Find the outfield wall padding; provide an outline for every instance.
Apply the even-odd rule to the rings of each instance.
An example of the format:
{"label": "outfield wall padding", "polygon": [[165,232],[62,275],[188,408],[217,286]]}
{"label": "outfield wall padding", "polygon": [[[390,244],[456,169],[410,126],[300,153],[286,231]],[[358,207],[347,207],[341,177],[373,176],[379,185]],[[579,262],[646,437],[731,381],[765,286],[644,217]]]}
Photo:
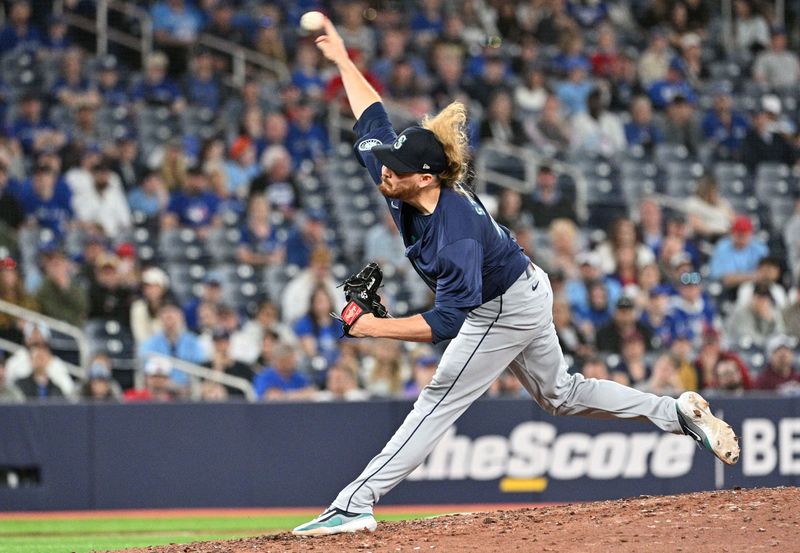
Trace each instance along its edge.
{"label": "outfield wall padding", "polygon": [[[357,475],[369,459],[380,450],[411,408],[409,401],[355,403],[51,405],[0,405],[0,511],[150,508],[324,506],[340,488]],[[746,486],[797,485],[800,478],[800,398],[716,399],[713,404],[742,436],[743,458],[735,467],[723,467],[685,437],[665,434],[648,425],[636,422],[551,417],[527,400],[480,400],[459,420],[419,470],[382,500],[385,504],[553,502],[605,499]],[[39,482],[16,478],[15,467],[36,467]]]}

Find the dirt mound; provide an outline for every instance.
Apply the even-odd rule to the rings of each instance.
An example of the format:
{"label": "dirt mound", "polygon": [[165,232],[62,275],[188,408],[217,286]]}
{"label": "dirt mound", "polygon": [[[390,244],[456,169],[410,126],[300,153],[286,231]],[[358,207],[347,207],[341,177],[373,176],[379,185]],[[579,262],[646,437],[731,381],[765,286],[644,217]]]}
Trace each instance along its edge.
{"label": "dirt mound", "polygon": [[450,552],[473,551],[487,552],[532,551],[550,551],[564,553],[606,552],[610,553],[642,551],[670,553],[681,552],[795,551],[800,522],[800,489],[794,488],[744,489],[658,497],[646,496],[630,499],[525,509],[448,515],[425,520],[379,523],[377,532],[314,538],[297,538],[287,533],[226,541],[176,545],[127,550],[131,553],[253,553],[312,551],[319,552]]}

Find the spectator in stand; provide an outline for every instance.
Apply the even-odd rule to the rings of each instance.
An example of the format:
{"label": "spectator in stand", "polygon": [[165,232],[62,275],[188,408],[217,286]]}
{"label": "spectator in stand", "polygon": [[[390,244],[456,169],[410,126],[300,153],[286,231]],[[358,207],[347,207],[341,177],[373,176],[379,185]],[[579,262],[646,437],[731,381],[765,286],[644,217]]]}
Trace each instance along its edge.
{"label": "spectator in stand", "polygon": [[793,351],[797,346],[797,341],[783,334],[778,334],[767,340],[765,352],[767,356],[768,362],[756,381],[755,388],[762,390],[770,390],[779,392],[796,394],[800,386],[800,372],[794,364]]}
{"label": "spectator in stand", "polygon": [[383,210],[383,217],[368,230],[364,237],[364,259],[375,260],[385,271],[386,266],[391,266],[396,270],[407,272],[407,266],[402,258],[405,251],[405,245],[389,210]]}
{"label": "spectator in stand", "polygon": [[593,356],[584,361],[579,372],[587,379],[608,380],[612,377],[611,376],[609,369],[605,361],[601,357]]}
{"label": "spectator in stand", "polygon": [[630,247],[635,249],[635,264],[640,267],[655,261],[655,257],[651,249],[642,243],[637,236],[636,227],[632,219],[625,217],[620,217],[613,222],[608,232],[608,238],[595,248],[595,252],[601,261],[601,268],[604,274],[610,274],[616,271],[616,252],[622,247]]}
{"label": "spectator in stand", "polygon": [[8,160],[0,155],[0,246],[4,246],[10,249],[16,247],[17,241],[17,232],[25,221],[25,213],[17,195],[19,191],[19,184],[9,176]]}
{"label": "spectator in stand", "polygon": [[441,0],[422,0],[418,9],[411,13],[409,22],[410,28],[414,37],[414,41],[418,47],[423,47],[431,42],[442,33],[444,26],[444,22],[442,4]]}
{"label": "spectator in stand", "polygon": [[97,107],[101,99],[95,87],[90,83],[89,79],[82,75],[84,62],[82,53],[80,49],[75,48],[68,51],[63,58],[61,66],[62,74],[55,82],[50,91],[52,98],[66,108],[76,109],[80,106],[88,106]]}
{"label": "spectator in stand", "polygon": [[797,54],[787,49],[787,38],[785,29],[781,27],[773,27],[771,31],[769,48],[758,54],[752,67],[752,75],[754,80],[765,85],[769,88],[788,91],[795,86],[800,78],[800,60]]}
{"label": "spectator in stand", "polygon": [[673,321],[675,332],[686,334],[694,343],[698,343],[706,328],[715,328],[718,324],[718,319],[713,303],[704,293],[702,286],[702,278],[700,273],[692,271],[680,274],[678,284],[678,295],[672,299],[669,314]]}
{"label": "spectator in stand", "polygon": [[82,326],[86,320],[88,309],[88,299],[86,291],[73,277],[75,269],[72,263],[58,247],[53,247],[42,252],[45,272],[45,278],[36,294],[36,299],[42,314],[58,319],[75,326]]}
{"label": "spectator in stand", "polygon": [[574,313],[577,323],[587,336],[594,336],[598,329],[610,321],[612,316],[612,303],[609,299],[609,295],[608,288],[605,282],[601,280],[590,281],[586,286],[587,302],[586,307],[575,308]]}
{"label": "spectator in stand", "polygon": [[[0,259],[0,299],[29,310],[38,311],[38,303],[25,291],[22,279],[21,279],[16,261],[12,257],[6,256]],[[6,339],[16,343],[22,343],[23,339],[21,321],[5,313],[0,313],[0,338]]]}
{"label": "spectator in stand", "polygon": [[590,337],[577,325],[572,321],[572,313],[566,300],[563,298],[555,297],[553,305],[553,322],[557,332],[559,343],[564,354],[571,357],[579,364],[581,360],[588,358],[593,352]]}
{"label": "spectator in stand", "polygon": [[779,123],[781,112],[780,99],[772,95],[768,95],[763,97],[752,119],[752,125],[746,135],[742,149],[742,161],[753,174],[760,164],[764,162],[780,163],[788,165],[794,164],[800,157],[791,137]]}
{"label": "spectator in stand", "polygon": [[588,71],[591,69],[590,60],[584,52],[584,42],[582,34],[577,29],[562,36],[559,42],[559,52],[551,61],[551,68],[555,75],[562,77],[568,75],[572,68],[579,65]]}
{"label": "spectator in stand", "polygon": [[609,276],[617,281],[623,289],[628,291],[633,295],[637,291],[638,285],[638,277],[639,267],[636,261],[636,249],[632,246],[621,246],[614,251],[615,270]]}
{"label": "spectator in stand", "polygon": [[536,16],[534,35],[542,44],[552,45],[556,44],[567,32],[576,32],[576,26],[575,22],[566,11],[566,3],[559,1],[553,1],[531,9]]}
{"label": "spectator in stand", "polygon": [[357,49],[366,57],[367,61],[371,61],[375,58],[376,48],[376,35],[372,28],[366,25],[366,19],[364,15],[367,7],[364,2],[357,0],[347,0],[336,4],[336,9],[341,19],[340,24],[336,26],[345,42],[349,47]]}
{"label": "spectator in stand", "polygon": [[784,244],[787,250],[789,268],[794,278],[800,279],[800,196],[794,200],[795,206],[794,212],[785,225],[783,232],[783,236]]}
{"label": "spectator in stand", "polygon": [[196,8],[182,0],[162,0],[157,2],[151,7],[150,14],[153,21],[153,28],[155,44],[165,52],[169,58],[172,71],[174,75],[181,75],[187,67],[188,55],[190,48],[195,42],[204,24],[204,17]]}
{"label": "spectator in stand", "polygon": [[141,185],[128,192],[127,201],[132,212],[138,212],[144,214],[148,220],[156,220],[159,215],[166,210],[169,203],[169,196],[160,173],[156,171],[150,171],[141,179]]}
{"label": "spectator in stand", "polygon": [[658,357],[653,365],[652,371],[652,375],[645,381],[635,385],[637,389],[662,396],[678,397],[685,389],[680,380],[678,373],[678,361],[675,356],[669,353],[663,353]]}
{"label": "spectator in stand", "polygon": [[[216,329],[212,335],[213,345],[210,358],[206,365],[213,370],[222,373],[232,376],[245,379],[249,382],[253,381],[255,374],[248,364],[237,360],[232,356],[231,339],[231,334],[227,330],[221,329]],[[243,397],[244,393],[240,389],[228,386],[226,386],[225,390],[228,396],[239,397]]]}
{"label": "spectator in stand", "polygon": [[[177,303],[167,300],[162,305],[159,311],[161,330],[139,345],[137,354],[140,358],[147,359],[154,355],[158,355],[176,358],[190,363],[199,364],[205,363],[208,358],[208,353],[196,335],[186,329],[183,313],[180,307]],[[170,374],[170,378],[175,385],[185,389],[189,383],[187,375],[175,368]]]}
{"label": "spectator in stand", "polygon": [[645,96],[636,96],[630,104],[631,120],[624,125],[624,131],[628,146],[641,146],[646,153],[651,153],[656,145],[661,143],[664,139],[663,133],[659,125],[657,125],[653,117],[651,101]]}
{"label": "spectator in stand", "polygon": [[369,393],[365,390],[359,388],[357,377],[357,367],[351,363],[346,363],[341,361],[330,368],[327,372],[325,383],[325,390],[316,393],[314,397],[314,401],[364,401],[369,399]]}
{"label": "spectator in stand", "polygon": [[514,88],[514,103],[521,111],[524,119],[528,119],[536,116],[540,114],[549,95],[544,70],[538,65],[534,65],[524,69],[523,77],[523,81]]}
{"label": "spectator in stand", "polygon": [[514,109],[512,97],[507,90],[501,89],[492,94],[487,107],[487,112],[481,123],[479,132],[481,141],[490,140],[495,140],[499,142],[516,146],[522,146],[528,141],[523,126],[514,116]]}
{"label": "spectator in stand", "polygon": [[698,180],[695,193],[687,199],[683,207],[687,213],[689,224],[693,234],[715,242],[721,236],[728,233],[736,217],[735,213],[731,205],[719,192],[719,186],[715,178],[710,175],[705,175]]}
{"label": "spectator in stand", "polygon": [[555,92],[559,99],[565,111],[565,116],[570,117],[587,109],[587,99],[594,87],[593,83],[588,77],[588,61],[573,60],[566,63],[564,67],[567,76],[565,80],[558,83],[555,87]]}
{"label": "spectator in stand", "polygon": [[683,35],[680,40],[679,55],[670,63],[676,63],[681,69],[687,80],[693,88],[700,86],[703,80],[707,79],[709,75],[707,67],[703,64],[701,46],[702,45],[701,38],[698,34],[691,32]]}
{"label": "spectator in stand", "polygon": [[306,212],[306,216],[301,224],[295,226],[290,232],[286,240],[287,262],[296,265],[301,268],[305,268],[309,265],[311,253],[317,249],[326,248],[330,246],[327,235],[327,217],[323,209],[311,209]]}
{"label": "spectator in stand", "polygon": [[194,167],[188,170],[185,185],[179,190],[172,193],[166,212],[162,217],[161,225],[163,229],[174,229],[180,226],[190,227],[197,231],[201,237],[205,238],[212,227],[219,227],[221,222],[217,214],[220,198],[208,190],[208,178],[200,168]]}
{"label": "spectator in stand", "polygon": [[111,159],[103,158],[92,166],[89,180],[76,182],[72,186],[72,208],[78,221],[85,227],[97,228],[107,237],[113,240],[117,239],[132,227],[132,217],[119,176],[113,172]]}
{"label": "spectator in stand", "polygon": [[177,85],[167,76],[168,58],[163,52],[157,51],[150,54],[145,61],[144,76],[131,90],[131,98],[140,108],[144,106],[153,107],[169,107],[174,112],[180,112],[186,103]]}
{"label": "spectator in stand", "polygon": [[628,386],[635,386],[644,384],[651,375],[651,369],[646,354],[646,342],[644,336],[632,328],[625,335],[620,345],[620,349],[616,350],[620,355],[619,361],[612,369],[613,379],[616,381],[626,382]]}
{"label": "spectator in stand", "polygon": [[710,279],[721,281],[725,288],[732,291],[737,289],[742,283],[754,280],[757,266],[760,259],[768,255],[768,247],[760,240],[753,237],[753,223],[748,215],[737,215],[731,227],[730,235],[719,240],[716,245],[710,260]]}
{"label": "spectator in stand", "polygon": [[693,340],[693,335],[685,329],[678,329],[675,333],[672,341],[669,345],[669,352],[673,355],[677,362],[677,374],[684,390],[699,390],[699,381],[697,373],[693,363],[696,355]]}
{"label": "spectator in stand", "polygon": [[536,185],[531,195],[523,198],[523,209],[531,214],[534,219],[534,226],[538,228],[547,228],[555,219],[566,219],[576,222],[577,218],[574,207],[574,203],[559,190],[558,177],[552,166],[546,163],[541,163],[537,169]]}
{"label": "spectator in stand", "polygon": [[644,198],[639,205],[639,227],[636,232],[641,238],[642,243],[651,249],[655,253],[659,251],[662,240],[664,236],[663,217],[663,213],[660,205],[653,198]]}
{"label": "spectator in stand", "polygon": [[294,61],[294,69],[291,75],[291,83],[303,94],[315,99],[319,99],[322,95],[325,88],[325,82],[320,73],[320,56],[316,47],[311,43],[302,42],[298,44]]}
{"label": "spectator in stand", "polygon": [[93,277],[90,281],[88,298],[89,298],[88,319],[99,319],[105,321],[116,321],[125,329],[130,329],[130,312],[133,301],[133,290],[123,282],[118,271],[119,258],[112,254],[105,254],[96,262]]}
{"label": "spectator in stand", "polygon": [[[342,115],[352,114],[352,112],[344,92],[344,85],[341,76],[337,74],[329,80],[325,86],[323,100],[327,103],[337,101],[340,103]],[[362,53],[359,50],[348,48],[348,55],[365,78],[374,89],[380,94],[383,90],[383,86],[377,78],[369,69],[367,64],[368,62]]]}
{"label": "spectator in stand", "polygon": [[[267,16],[263,16],[258,19],[257,27],[253,41],[253,48],[260,53],[265,56],[276,61],[286,63],[288,60],[288,55],[282,32],[279,23],[275,18]],[[224,37],[228,40],[230,38]]]}
{"label": "spectator in stand", "polygon": [[612,25],[604,24],[599,27],[597,35],[597,47],[590,57],[590,61],[593,75],[600,78],[606,78],[610,76],[611,69],[618,61],[618,54],[615,31]]}
{"label": "spectator in stand", "polygon": [[756,283],[753,290],[753,294],[749,304],[736,307],[726,322],[726,329],[728,337],[731,341],[744,347],[753,346],[762,348],[771,335],[784,333],[785,329],[781,313],[774,304],[769,285],[765,283]]}
{"label": "spectator in stand", "polygon": [[572,132],[570,126],[564,118],[559,97],[555,95],[549,95],[546,100],[540,115],[528,132],[534,145],[543,150],[546,155],[554,156],[559,153],[564,153],[569,149],[572,139]]}
{"label": "spectator in stand", "polygon": [[324,247],[319,247],[311,252],[308,267],[296,275],[287,285],[283,292],[282,311],[283,320],[291,325],[308,312],[313,292],[318,286],[322,285],[329,291],[329,296],[333,299],[334,311],[338,313],[344,304],[342,292],[337,283],[331,276],[330,269],[332,259],[329,250]]}
{"label": "spectator in stand", "polygon": [[126,402],[171,402],[181,397],[170,378],[173,371],[170,362],[162,357],[152,356],[146,360],[143,367],[145,386],[143,389],[130,389],[125,392],[123,397]]}
{"label": "spectator in stand", "polygon": [[[265,301],[259,305],[254,318],[244,323],[239,331],[232,333],[231,340],[231,354],[238,360],[248,364],[253,364],[261,352],[265,337],[274,336],[274,341],[279,341],[292,345],[296,343],[297,339],[289,326],[280,322],[278,307],[271,302]],[[267,365],[266,360],[261,366]]]}
{"label": "spectator in stand", "polygon": [[260,161],[263,171],[251,181],[248,196],[259,194],[265,194],[271,206],[284,215],[285,220],[291,221],[294,216],[294,209],[296,205],[296,200],[299,195],[294,179],[291,156],[286,148],[281,145],[274,145],[266,148],[261,157]]}
{"label": "spectator in stand", "polygon": [[683,95],[675,95],[666,107],[666,117],[664,125],[664,143],[684,146],[690,156],[695,156],[699,153],[703,138],[699,120],[696,114],[694,105]]}
{"label": "spectator in stand", "polygon": [[595,339],[595,345],[597,350],[605,352],[620,352],[625,337],[631,333],[635,333],[643,338],[647,351],[653,348],[652,342],[653,336],[650,330],[642,322],[638,321],[633,300],[626,296],[621,296],[618,300],[611,320],[598,328]]}
{"label": "spectator in stand", "polygon": [[735,14],[734,25],[734,38],[738,53],[744,59],[748,59],[766,48],[770,41],[770,30],[767,21],[759,11],[754,0],[735,0],[733,5]]}
{"label": "spectator in stand", "polygon": [[259,169],[256,159],[256,150],[252,140],[246,136],[239,136],[232,144],[229,150],[229,160],[225,162],[224,167],[225,178],[227,185],[227,192],[231,195],[242,199],[247,193],[250,187],[251,180],[258,175]]}
{"label": "spectator in stand", "polygon": [[714,367],[714,371],[716,379],[716,387],[712,389],[703,390],[703,394],[734,396],[742,396],[746,391],[740,370],[736,363],[732,360],[720,359]]}
{"label": "spectator in stand", "polygon": [[107,354],[102,352],[94,355],[93,359],[86,372],[86,378],[80,389],[80,396],[83,401],[104,402],[117,402],[120,398],[120,393],[112,378],[111,361]]}
{"label": "spectator in stand", "polygon": [[[6,360],[6,377],[11,383],[32,375],[32,351],[35,344],[44,344],[49,346],[51,335],[49,328],[42,324],[26,323],[23,328],[24,347],[20,349]],[[75,386],[63,361],[58,357],[50,355],[46,365],[47,375],[66,395],[71,396],[75,391]]]}
{"label": "spectator in stand", "polygon": [[294,107],[291,112],[291,120],[288,127],[285,144],[292,157],[294,166],[298,167],[307,160],[319,163],[329,154],[331,148],[326,129],[316,121],[316,112],[315,105],[310,98],[302,98]]}
{"label": "spectator in stand", "polygon": [[157,267],[150,267],[142,272],[142,296],[132,302],[131,309],[131,329],[133,333],[133,337],[137,344],[142,344],[152,336],[161,330],[161,322],[158,316],[162,305],[169,300],[169,278],[165,272]]}
{"label": "spectator in stand", "polygon": [[216,271],[208,271],[204,279],[202,289],[200,296],[192,298],[182,307],[187,328],[193,332],[198,332],[200,324],[198,312],[201,305],[206,304],[218,308],[222,305],[223,293],[222,282],[222,278]]}
{"label": "spectator in stand", "polygon": [[47,342],[41,341],[36,341],[28,344],[30,359],[31,375],[16,381],[15,384],[29,400],[35,399],[39,400],[60,399],[66,397],[66,392],[53,381],[49,375],[48,368],[52,361],[53,355]]}
{"label": "spectator in stand", "polygon": [[572,145],[574,153],[595,157],[612,158],[623,151],[626,145],[625,134],[622,122],[617,115],[607,110],[602,91],[598,88],[594,88],[589,94],[586,100],[586,110],[577,113],[572,117],[573,137]]}
{"label": "spectator in stand", "polygon": [[109,107],[126,106],[130,103],[130,96],[125,86],[120,77],[117,57],[110,55],[105,55],[98,61],[96,90],[102,104]]}
{"label": "spectator in stand", "polygon": [[36,51],[42,43],[42,37],[40,31],[30,22],[31,14],[31,7],[28,0],[14,0],[9,4],[8,13],[8,20],[6,24],[0,32],[0,53],[5,54],[17,49],[24,50]]}
{"label": "spectator in stand", "polygon": [[478,102],[484,109],[488,109],[491,100],[497,93],[502,92],[510,94],[512,90],[508,83],[507,77],[509,73],[506,61],[498,52],[493,52],[484,58],[482,69],[478,77],[467,80],[466,89],[472,99]]}
{"label": "spectator in stand", "polygon": [[647,92],[654,106],[658,110],[664,110],[674,103],[676,99],[681,98],[685,103],[694,104],[697,100],[696,96],[684,73],[680,64],[673,60],[669,65],[666,76],[663,80],[659,80],[655,81],[649,85]]}
{"label": "spectator in stand", "polygon": [[466,89],[466,81],[464,74],[463,52],[457,47],[449,46],[440,46],[434,49],[432,76],[433,80],[430,93],[436,107],[440,109],[449,103],[454,98],[469,98]]}
{"label": "spectator in stand", "polygon": [[783,310],[788,304],[788,297],[786,291],[781,283],[782,281],[781,260],[775,257],[768,256],[759,260],[753,281],[746,282],[739,286],[736,299],[736,305],[741,306],[749,304],[756,284],[762,283],[768,286],[774,304],[778,310]]}
{"label": "spectator in stand", "polygon": [[[367,346],[368,355],[362,364],[362,379],[366,388],[371,395],[383,398],[398,397],[403,395],[404,386],[408,376],[408,372],[404,362],[404,357],[400,342],[386,339],[378,339],[373,341]],[[432,354],[432,349],[423,346],[421,350],[427,355]]]}
{"label": "spectator in stand", "polygon": [[201,49],[194,56],[190,65],[190,72],[185,82],[184,95],[189,105],[207,109],[217,112],[224,103],[223,88],[216,74],[214,66],[214,59],[209,50]]}
{"label": "spectator in stand", "polygon": [[712,148],[715,160],[732,160],[737,161],[741,159],[744,142],[748,132],[749,124],[745,115],[733,110],[733,100],[727,87],[722,86],[715,91],[713,108],[707,112],[702,121],[702,130],[708,145]]}
{"label": "spectator in stand", "polygon": [[654,345],[656,349],[660,349],[671,343],[675,334],[675,323],[669,313],[670,303],[670,288],[661,284],[652,288],[649,292],[649,299],[639,319],[639,323],[651,334]]}
{"label": "spectator in stand", "polygon": [[588,291],[589,285],[596,281],[600,281],[605,285],[609,303],[614,304],[622,294],[622,290],[617,281],[606,276],[601,269],[601,262],[599,256],[593,252],[581,252],[576,257],[579,269],[578,277],[568,280],[566,284],[566,292],[568,301],[576,316],[589,309],[589,296]]}
{"label": "spectator in stand", "polygon": [[680,212],[671,212],[666,221],[666,229],[664,239],[665,242],[673,241],[679,253],[688,256],[693,267],[700,267],[703,259],[700,250],[691,237],[690,229],[685,215]]}
{"label": "spectator in stand", "polygon": [[238,260],[242,263],[258,266],[280,266],[286,258],[286,249],[278,228],[272,225],[270,216],[271,208],[266,196],[260,195],[250,197],[248,204],[247,217],[246,222],[241,231],[241,239],[237,254]]}
{"label": "spectator in stand", "polygon": [[30,156],[46,150],[58,151],[66,144],[67,140],[65,133],[54,126],[44,115],[41,96],[36,92],[31,91],[24,94],[18,102],[19,112],[6,132],[8,136],[19,142],[25,155]]}
{"label": "spectator in stand", "polygon": [[209,14],[207,16],[209,19],[203,31],[219,39],[230,41],[239,44],[245,44],[246,34],[239,24],[236,17],[235,3],[231,0],[219,0],[213,4]]}
{"label": "spectator in stand", "polygon": [[651,34],[650,40],[648,45],[639,58],[638,67],[638,72],[639,78],[643,86],[648,87],[653,84],[665,80],[667,75],[670,64],[671,56],[666,36],[662,31],[658,30]]}
{"label": "spectator in stand", "polygon": [[417,398],[422,390],[431,383],[438,367],[439,359],[436,355],[430,354],[424,354],[416,357],[412,369],[412,379],[406,383],[403,393],[404,397],[408,399],[413,399]]}
{"label": "spectator in stand", "polygon": [[310,399],[316,394],[316,389],[307,377],[297,370],[297,355],[291,346],[280,343],[274,349],[272,366],[264,368],[254,379],[255,392],[258,398],[265,400],[305,400]]}
{"label": "spectator in stand", "polygon": [[0,352],[0,404],[17,403],[25,402],[25,394],[15,385],[6,379],[5,356],[4,352]]}
{"label": "spectator in stand", "polygon": [[561,272],[565,278],[570,279],[578,278],[580,273],[577,257],[580,247],[580,238],[576,224],[570,219],[560,218],[555,220],[548,226],[548,236],[551,249],[547,253],[546,258],[543,252],[542,257],[549,260],[548,272]]}

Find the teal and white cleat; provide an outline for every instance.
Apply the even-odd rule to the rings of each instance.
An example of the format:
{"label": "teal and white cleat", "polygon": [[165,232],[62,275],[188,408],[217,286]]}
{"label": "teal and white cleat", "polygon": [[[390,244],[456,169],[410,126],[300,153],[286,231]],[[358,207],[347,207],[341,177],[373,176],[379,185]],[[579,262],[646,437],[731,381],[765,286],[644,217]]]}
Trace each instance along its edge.
{"label": "teal and white cleat", "polygon": [[708,402],[698,394],[694,392],[684,392],[677,400],[676,405],[679,422],[684,433],[692,438],[704,448],[710,451],[722,461],[730,466],[738,461],[740,454],[738,439],[735,435],[731,426],[711,413]]}
{"label": "teal and white cleat", "polygon": [[291,533],[298,536],[321,536],[342,533],[351,533],[365,530],[371,532],[375,531],[377,524],[375,519],[371,513],[351,513],[334,507],[330,507],[320,515],[311,521],[295,528]]}

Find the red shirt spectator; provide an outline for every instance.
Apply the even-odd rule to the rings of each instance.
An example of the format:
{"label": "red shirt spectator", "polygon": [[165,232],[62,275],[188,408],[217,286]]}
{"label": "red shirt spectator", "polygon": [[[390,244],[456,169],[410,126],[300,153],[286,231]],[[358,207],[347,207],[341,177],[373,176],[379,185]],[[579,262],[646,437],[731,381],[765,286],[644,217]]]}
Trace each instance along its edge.
{"label": "red shirt spectator", "polygon": [[800,373],[793,364],[793,349],[797,344],[791,337],[784,335],[776,335],[768,339],[766,351],[769,362],[767,366],[759,376],[756,385],[757,389],[779,391],[789,388],[800,387]]}

